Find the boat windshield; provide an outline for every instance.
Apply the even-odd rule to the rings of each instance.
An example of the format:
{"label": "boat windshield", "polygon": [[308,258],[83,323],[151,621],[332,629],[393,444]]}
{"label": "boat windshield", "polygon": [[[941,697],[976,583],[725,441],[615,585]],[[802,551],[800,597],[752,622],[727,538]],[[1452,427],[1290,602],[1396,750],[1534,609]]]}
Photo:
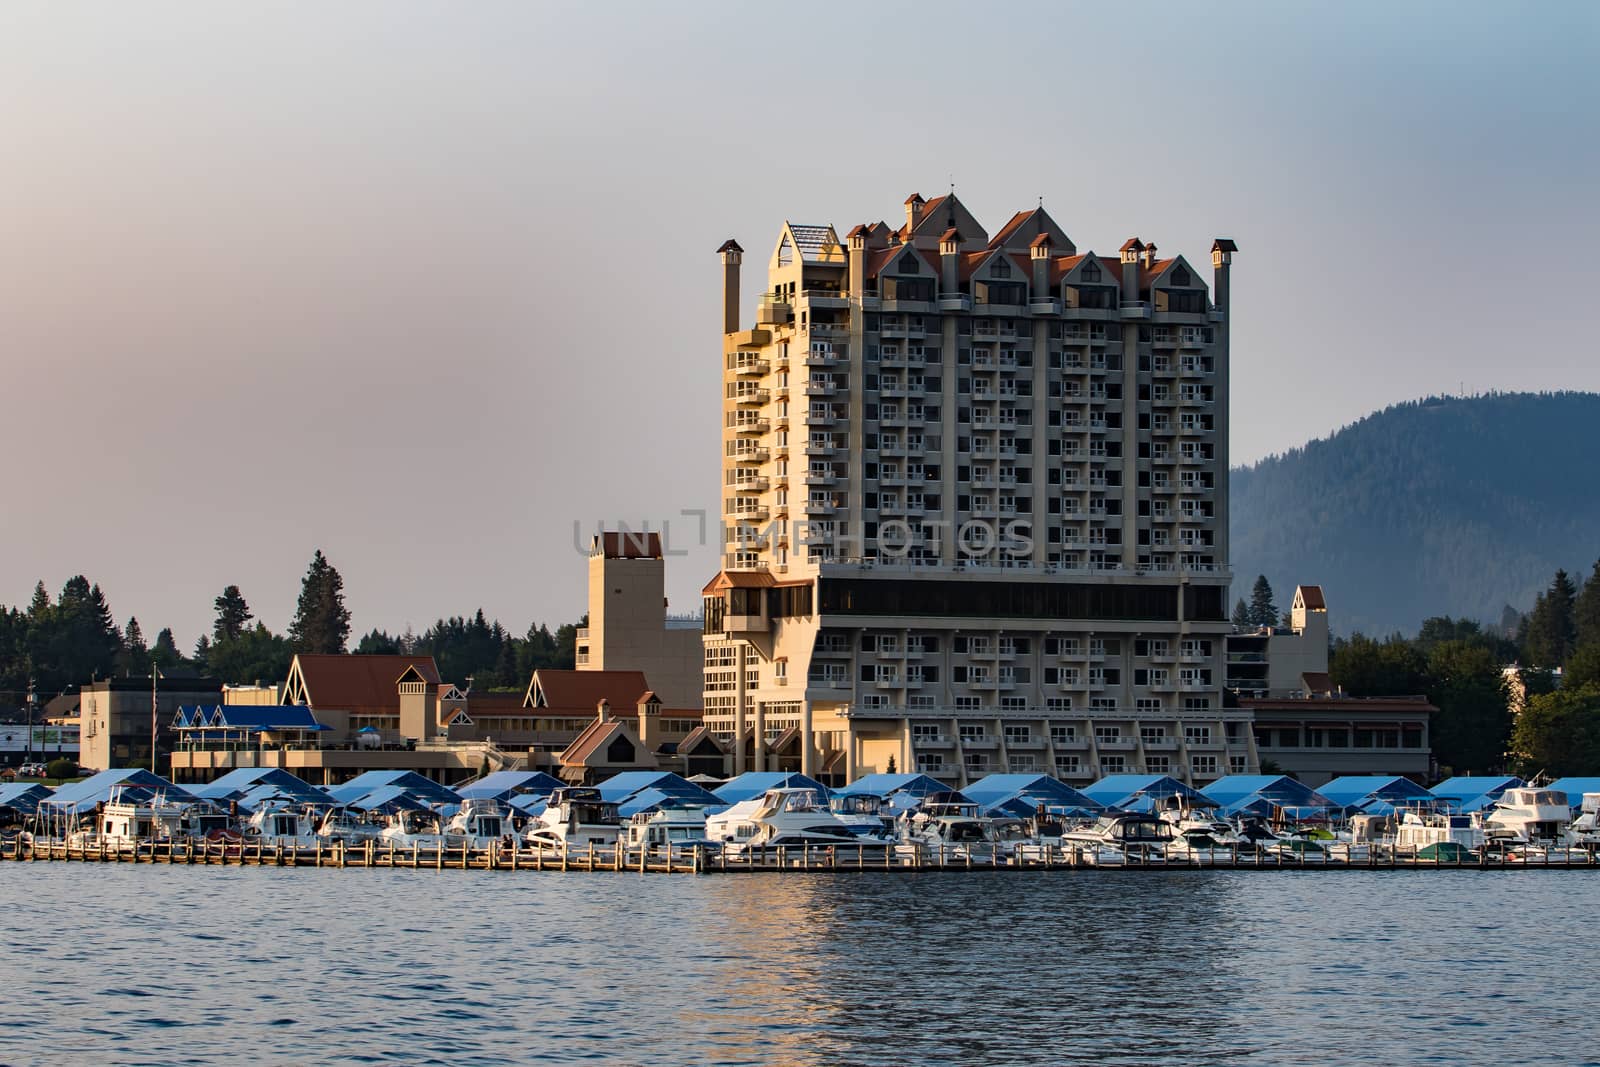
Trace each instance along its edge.
{"label": "boat windshield", "polygon": [[608,824],[617,822],[617,805],[609,803],[576,803],[571,806],[572,818],[579,824]]}
{"label": "boat windshield", "polygon": [[810,790],[803,790],[790,793],[782,794],[780,802],[777,806],[777,810],[790,813],[799,812],[807,812],[817,810],[818,806],[817,794]]}

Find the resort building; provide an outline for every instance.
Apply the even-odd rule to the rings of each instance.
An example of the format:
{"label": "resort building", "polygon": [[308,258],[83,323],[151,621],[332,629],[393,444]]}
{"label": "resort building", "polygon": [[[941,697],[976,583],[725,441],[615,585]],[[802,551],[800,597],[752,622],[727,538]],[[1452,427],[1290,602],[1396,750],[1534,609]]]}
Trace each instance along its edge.
{"label": "resort building", "polygon": [[698,707],[701,699],[701,621],[697,618],[673,619],[667,612],[664,550],[659,532],[603,532],[592,539],[588,565],[588,624],[577,633],[576,666],[579,671],[623,670],[644,672],[651,679],[654,690],[669,707]]}
{"label": "resort building", "polygon": [[99,680],[83,685],[78,693],[79,765],[95,771],[150,762],[153,727],[158,755],[171,747],[177,739],[168,722],[180,706],[204,702],[217,703],[221,683],[209,678],[171,678],[158,682],[154,689],[150,678],[125,677]]}
{"label": "resort building", "polygon": [[1330,635],[1326,602],[1320,586],[1310,585],[1295,588],[1287,626],[1228,634],[1225,644],[1227,657],[1225,688],[1241,696],[1260,697],[1286,697],[1327,689]]}
{"label": "resort building", "polygon": [[1229,275],[1235,243],[1219,238],[1211,248],[1211,283],[1182,256],[1160,257],[1154,244],[1130,238],[1111,256],[1082,251],[1043,207],[1018,212],[992,235],[954,195],[906,199],[902,224],[861,223],[841,238],[833,225],[785,223],[775,242],[754,326],[741,325],[741,246],[723,244],[723,422],[720,493],[724,524],[722,568],[705,588],[704,701],[706,728],[733,752],[732,771],[792,769],[833,783],[876,772],[921,770],[959,785],[993,772],[1048,773],[1083,783],[1116,772],[1167,773],[1191,783],[1258,768],[1248,711],[1222,707],[1228,568]]}

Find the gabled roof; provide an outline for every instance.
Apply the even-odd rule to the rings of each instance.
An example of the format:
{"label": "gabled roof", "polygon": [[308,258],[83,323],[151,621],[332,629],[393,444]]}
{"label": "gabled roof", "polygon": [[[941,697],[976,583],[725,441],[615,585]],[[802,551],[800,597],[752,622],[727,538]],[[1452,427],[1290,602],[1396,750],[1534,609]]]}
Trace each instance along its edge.
{"label": "gabled roof", "polygon": [[1028,247],[1032,247],[1042,240],[1068,253],[1075,252],[1075,246],[1060,227],[1045,211],[1041,205],[1032,209],[1017,212],[995,236],[989,243],[990,248],[1007,247],[1015,248],[1026,242]]}
{"label": "gabled roof", "polygon": [[619,738],[627,739],[634,749],[634,760],[629,761],[636,765],[654,765],[656,761],[653,753],[643,745],[637,733],[627,721],[615,718],[603,720],[598,718],[588,727],[561,753],[560,762],[565,766],[607,766],[606,749]]}
{"label": "gabled roof", "polygon": [[323,791],[306,783],[294,775],[280,768],[260,767],[248,767],[234,769],[207,784],[193,787],[192,792],[203,799],[225,802],[238,799],[267,785],[291,796],[302,796],[308,799],[327,799]]}
{"label": "gabled roof", "polygon": [[398,770],[376,770],[363,773],[343,784],[328,791],[342,803],[348,803],[381,789],[393,789],[401,791],[425,803],[455,803],[460,799],[453,791],[414,772]]}
{"label": "gabled roof", "polygon": [[835,795],[854,795],[861,794],[887,797],[899,793],[920,797],[937,792],[948,792],[952,786],[926,775],[913,773],[878,773],[865,776],[836,791]]}
{"label": "gabled roof", "polygon": [[728,238],[717,250],[719,253],[730,252],[742,253],[744,251],[734,238]]}
{"label": "gabled roof", "polygon": [[1401,776],[1341,776],[1319,787],[1317,791],[1329,800],[1343,808],[1364,807],[1374,801],[1387,801],[1432,798],[1433,794],[1423,787]]}
{"label": "gabled roof", "polygon": [[691,804],[714,805],[720,803],[716,795],[672,772],[656,771],[624,771],[610,777],[597,786],[603,800],[621,805],[649,790]]}
{"label": "gabled roof", "polygon": [[865,272],[868,278],[878,277],[885,273],[897,273],[887,269],[909,250],[921,263],[935,278],[939,269],[938,257],[934,252],[908,245],[895,245],[870,253],[866,261]]}
{"label": "gabled roof", "polygon": [[1232,239],[1226,238],[1218,238],[1213,241],[1212,252],[1234,252],[1238,251],[1238,247]]}
{"label": "gabled roof", "polygon": [[637,671],[613,670],[585,671],[542,669],[535,672],[523,701],[523,707],[545,707],[565,712],[595,714],[600,700],[606,700],[614,711],[633,710],[639,698],[649,689],[644,673]]}
{"label": "gabled roof", "polygon": [[985,814],[1005,813],[1021,817],[1034,814],[1041,805],[1049,811],[1099,811],[1102,805],[1078,790],[1048,775],[1016,773],[997,773],[988,775],[961,790],[962,794],[982,807]]}
{"label": "gabled roof", "polygon": [[459,787],[455,792],[463,799],[482,799],[505,800],[517,795],[534,794],[547,796],[565,784],[547,773],[532,771],[501,771],[491,773],[467,785]]}
{"label": "gabled roof", "polygon": [[209,707],[203,706],[180,707],[172,722],[175,728],[202,728],[235,730],[251,732],[304,731],[320,732],[330,729],[317,721],[310,707],[303,705],[217,705]]}
{"label": "gabled roof", "polygon": [[746,772],[735,777],[713,791],[721,803],[732,804],[758,796],[773,788],[808,788],[816,790],[819,796],[827,798],[831,791],[823,784],[807,776],[796,773],[772,772]]}
{"label": "gabled roof", "polygon": [[425,684],[438,685],[441,680],[432,656],[329,654],[296,654],[290,669],[290,686],[313,707],[341,709],[384,707],[398,708],[398,681],[411,668]]}
{"label": "gabled roof", "polygon": [[726,754],[722,745],[706,726],[702,725],[696,727],[677,744],[677,754],[687,756],[704,755],[695,751],[709,742],[717,754]]}
{"label": "gabled roof", "polygon": [[1307,610],[1326,610],[1326,604],[1323,592],[1319,585],[1302,585],[1296,587],[1296,596]]}
{"label": "gabled roof", "polygon": [[34,782],[0,783],[0,807],[11,807],[25,815],[35,813],[40,803],[51,797],[51,790],[42,784]]}
{"label": "gabled roof", "polygon": [[1130,811],[1148,811],[1164,800],[1175,797],[1210,807],[1215,803],[1199,791],[1170,776],[1150,774],[1121,774],[1107,776],[1081,791],[1102,806]]}
{"label": "gabled roof", "polygon": [[1456,776],[1436,784],[1429,790],[1433,795],[1441,799],[1459,802],[1463,810],[1474,810],[1477,802],[1498,798],[1506,789],[1524,787],[1524,780],[1515,776]]}
{"label": "gabled roof", "polygon": [[769,571],[760,571],[720,571],[702,590],[703,595],[722,592],[732,588],[769,588],[778,584]]}
{"label": "gabled roof", "polygon": [[1230,775],[1208,784],[1200,791],[1220,806],[1224,815],[1231,815],[1262,802],[1269,806],[1306,811],[1326,811],[1337,806],[1326,797],[1294,779],[1281,775]]}
{"label": "gabled roof", "polygon": [[172,801],[188,801],[197,799],[188,790],[149,772],[139,769],[124,768],[106,770],[75,783],[67,783],[57,788],[48,800],[42,801],[41,805],[52,810],[76,813],[93,808],[98,803],[108,802],[113,794],[121,795],[124,799],[141,801],[149,799],[158,793]]}

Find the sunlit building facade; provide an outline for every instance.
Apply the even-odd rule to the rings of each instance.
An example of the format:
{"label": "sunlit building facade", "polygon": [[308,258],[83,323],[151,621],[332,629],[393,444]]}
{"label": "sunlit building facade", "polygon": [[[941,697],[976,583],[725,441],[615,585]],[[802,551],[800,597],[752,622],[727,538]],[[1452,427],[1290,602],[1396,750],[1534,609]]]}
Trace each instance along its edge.
{"label": "sunlit building facade", "polygon": [[1182,256],[1159,258],[1155,245],[1131,238],[1113,256],[1080,250],[1042,207],[1017,213],[993,237],[953,194],[930,201],[909,197],[901,225],[857,224],[842,239],[832,225],[784,224],[773,251],[754,327],[740,325],[741,247],[731,240],[723,246],[722,568],[705,589],[705,726],[733,750],[733,770],[791,767],[837,781],[873,771],[922,770],[959,783],[996,771],[1039,771],[1082,782],[1120,771],[1162,772],[1197,781],[1258,769],[1247,712],[1222,707],[1227,622],[1228,312],[1232,241],[1214,242],[1210,285]]}

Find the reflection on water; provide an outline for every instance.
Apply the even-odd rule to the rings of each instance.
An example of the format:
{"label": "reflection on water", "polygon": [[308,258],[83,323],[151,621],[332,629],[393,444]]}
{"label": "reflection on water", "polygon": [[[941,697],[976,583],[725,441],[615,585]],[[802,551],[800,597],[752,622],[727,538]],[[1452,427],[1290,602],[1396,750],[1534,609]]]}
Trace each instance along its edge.
{"label": "reflection on water", "polygon": [[1489,1042],[1533,1063],[1578,1063],[1588,1058],[1586,935],[1566,918],[1589,888],[1586,872],[1074,872],[686,877],[564,874],[37,866],[0,868],[11,904],[0,921],[0,973],[7,976],[12,1025],[0,1028],[0,1063],[300,1061],[463,1064],[525,1062],[768,1064],[1477,1063]]}

